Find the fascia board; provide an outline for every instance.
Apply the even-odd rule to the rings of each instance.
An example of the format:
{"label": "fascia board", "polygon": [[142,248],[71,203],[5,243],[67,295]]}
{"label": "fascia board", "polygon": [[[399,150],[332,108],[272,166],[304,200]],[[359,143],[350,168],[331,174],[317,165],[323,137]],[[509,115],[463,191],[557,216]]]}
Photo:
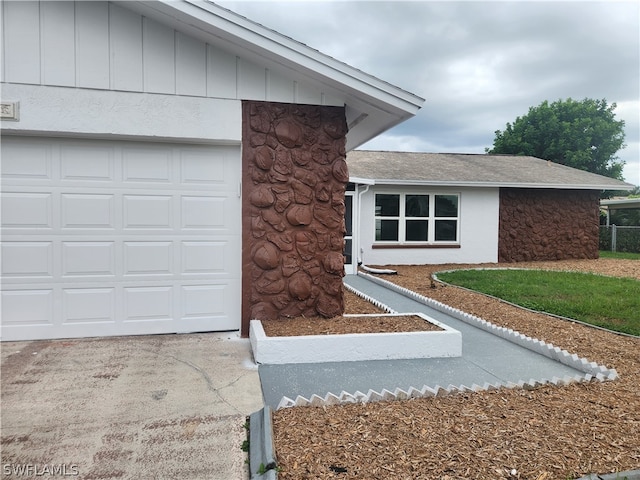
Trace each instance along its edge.
{"label": "fascia board", "polygon": [[237,52],[244,55],[253,54],[254,59],[278,65],[294,73],[303,74],[308,80],[318,82],[335,91],[354,96],[363,102],[402,119],[409,118],[417,113],[424,103],[424,99],[376,78],[336,60],[316,50],[209,2],[186,0],[157,0],[159,1],[123,2],[130,9],[133,3],[138,4],[138,10],[177,27],[176,22],[180,23],[178,30],[185,31],[203,40],[211,42],[216,39],[224,41],[229,49],[241,49]]}
{"label": "fascia board", "polygon": [[374,185],[376,184],[375,180],[365,178],[357,177],[353,177],[349,176],[349,182],[352,183],[363,185]]}
{"label": "fascia board", "polygon": [[638,198],[633,198],[631,199],[604,199],[600,202],[605,205],[618,205],[634,203],[640,204],[640,199]]}
{"label": "fascia board", "polygon": [[435,187],[439,186],[450,187],[500,188],[524,188],[547,189],[598,190],[631,190],[635,188],[633,185],[625,184],[618,186],[594,184],[593,185],[577,184],[554,184],[532,183],[502,182],[467,182],[443,181],[396,180],[381,179],[374,179],[375,185],[408,186],[428,186]]}
{"label": "fascia board", "polygon": [[610,207],[617,207],[618,209],[622,209],[626,208],[631,209],[635,209],[640,208],[640,199],[634,199],[622,199],[620,200],[604,199],[600,201],[601,206]]}

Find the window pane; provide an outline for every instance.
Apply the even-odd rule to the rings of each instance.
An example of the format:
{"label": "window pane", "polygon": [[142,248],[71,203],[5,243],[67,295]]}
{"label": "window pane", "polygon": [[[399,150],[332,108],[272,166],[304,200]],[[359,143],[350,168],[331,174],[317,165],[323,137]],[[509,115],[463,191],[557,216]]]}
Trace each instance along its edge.
{"label": "window pane", "polygon": [[398,241],[398,227],[399,223],[398,220],[384,220],[376,219],[376,241]]}
{"label": "window pane", "polygon": [[421,241],[426,242],[428,239],[428,221],[424,220],[407,220],[406,223],[406,241]]}
{"label": "window pane", "polygon": [[429,195],[406,195],[405,204],[405,217],[429,217]]}
{"label": "window pane", "polygon": [[435,217],[458,217],[458,195],[435,195]]}
{"label": "window pane", "polygon": [[347,195],[345,198],[345,221],[346,235],[351,237],[352,233],[352,216],[353,196]]}
{"label": "window pane", "polygon": [[352,265],[352,241],[351,239],[347,239],[345,240],[344,259],[344,263],[348,265]]}
{"label": "window pane", "polygon": [[457,241],[457,220],[436,220],[435,225],[435,241]]}
{"label": "window pane", "polygon": [[400,196],[396,194],[376,194],[375,216],[399,216],[399,204]]}

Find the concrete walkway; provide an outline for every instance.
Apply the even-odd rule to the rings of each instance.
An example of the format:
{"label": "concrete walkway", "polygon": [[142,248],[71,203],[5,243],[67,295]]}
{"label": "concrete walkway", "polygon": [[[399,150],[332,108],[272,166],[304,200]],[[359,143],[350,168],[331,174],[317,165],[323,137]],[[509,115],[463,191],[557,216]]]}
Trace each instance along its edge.
{"label": "concrete walkway", "polygon": [[359,392],[390,390],[429,387],[467,386],[502,383],[502,384],[534,381],[543,382],[567,376],[585,375],[583,371],[573,368],[466,323],[359,276],[349,275],[343,280],[349,285],[401,313],[421,312],[461,332],[463,357],[432,359],[363,361],[336,363],[275,365],[260,365],[259,370],[265,404],[276,408],[284,396],[294,400],[299,395],[308,399],[314,394],[323,397],[330,392],[336,395],[343,391],[351,393]]}

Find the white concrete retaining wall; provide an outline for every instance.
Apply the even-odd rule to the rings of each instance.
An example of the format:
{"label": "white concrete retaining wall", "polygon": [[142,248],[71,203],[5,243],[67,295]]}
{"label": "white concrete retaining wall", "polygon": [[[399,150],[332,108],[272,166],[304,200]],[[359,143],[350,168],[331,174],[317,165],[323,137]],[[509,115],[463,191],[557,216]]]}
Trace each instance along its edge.
{"label": "white concrete retaining wall", "polygon": [[[265,333],[261,321],[255,320],[250,321],[250,338],[255,361],[262,364],[312,363],[394,359],[458,357],[462,355],[462,341],[460,332],[420,313],[410,313],[401,315],[415,315],[443,329],[438,331],[383,333],[268,337]],[[400,314],[373,314],[371,315],[344,315],[357,321],[358,317],[373,316],[396,316]]]}

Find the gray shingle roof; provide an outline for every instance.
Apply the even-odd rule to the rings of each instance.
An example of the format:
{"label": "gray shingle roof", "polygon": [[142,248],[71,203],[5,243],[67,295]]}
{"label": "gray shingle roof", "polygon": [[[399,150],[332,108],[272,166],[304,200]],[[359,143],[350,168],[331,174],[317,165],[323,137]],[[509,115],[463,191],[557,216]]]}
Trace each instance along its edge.
{"label": "gray shingle roof", "polygon": [[635,186],[618,180],[565,166],[530,156],[472,154],[399,152],[354,150],[347,153],[347,160],[351,181],[363,180],[367,183],[394,185],[424,185],[533,188],[592,189],[601,190],[631,190]]}

